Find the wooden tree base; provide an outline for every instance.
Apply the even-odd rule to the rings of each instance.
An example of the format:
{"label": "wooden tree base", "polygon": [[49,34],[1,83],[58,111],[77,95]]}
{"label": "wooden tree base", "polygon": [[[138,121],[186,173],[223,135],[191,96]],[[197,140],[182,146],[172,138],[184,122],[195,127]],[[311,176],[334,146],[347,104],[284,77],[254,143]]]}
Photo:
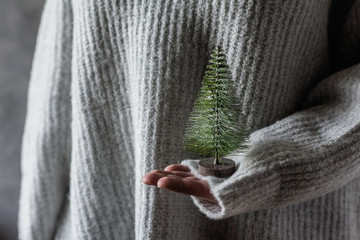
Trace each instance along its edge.
{"label": "wooden tree base", "polygon": [[214,164],[214,158],[204,158],[206,159],[201,159],[198,163],[198,168],[201,175],[206,176],[214,176],[222,178],[228,177],[232,175],[234,173],[235,169],[235,162],[229,159],[225,158],[222,159],[223,165],[222,163],[218,164]]}

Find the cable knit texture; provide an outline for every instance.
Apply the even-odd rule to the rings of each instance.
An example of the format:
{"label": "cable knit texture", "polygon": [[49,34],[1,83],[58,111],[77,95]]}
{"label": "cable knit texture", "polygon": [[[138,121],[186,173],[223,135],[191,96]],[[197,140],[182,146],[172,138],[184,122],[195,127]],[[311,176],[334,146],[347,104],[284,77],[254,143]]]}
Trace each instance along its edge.
{"label": "cable knit texture", "polygon": [[[360,240],[360,0],[348,0],[261,1],[255,0],[169,0],[165,1],[131,0],[47,0],[40,26],[29,87],[27,116],[22,145],[22,181],[19,216],[19,238],[23,240],[95,239],[178,240],[190,239],[283,240]],[[197,94],[212,48],[220,45],[226,54],[237,94],[243,104],[243,109],[251,135],[247,152],[234,151],[228,157],[236,161],[236,172],[229,178],[205,177],[200,175],[196,166],[201,156],[183,151],[182,141],[187,121]],[[174,162],[189,166],[196,176],[209,181],[211,191],[218,200],[217,204],[195,197],[179,194],[143,184],[141,176],[155,169],[163,169]]]}

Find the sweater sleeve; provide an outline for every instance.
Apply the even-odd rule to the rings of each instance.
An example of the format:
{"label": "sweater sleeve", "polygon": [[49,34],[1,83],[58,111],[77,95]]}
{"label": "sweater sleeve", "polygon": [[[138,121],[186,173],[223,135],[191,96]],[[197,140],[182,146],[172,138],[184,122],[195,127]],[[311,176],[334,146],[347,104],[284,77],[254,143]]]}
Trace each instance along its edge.
{"label": "sweater sleeve", "polygon": [[28,92],[27,112],[22,142],[21,163],[21,171],[22,175],[18,217],[19,239],[52,239],[57,223],[58,215],[61,210],[68,190],[69,172],[69,166],[71,151],[71,100],[70,96],[71,74],[72,30],[72,18],[70,1],[47,0],[44,7],[38,34]]}
{"label": "sweater sleeve", "polygon": [[184,160],[180,163],[188,166],[196,177],[209,181],[210,190],[217,200],[217,204],[191,195],[192,200],[202,213],[212,219],[221,219],[247,212],[299,203],[313,199],[340,188],[360,175],[360,102],[360,64],[356,63],[351,66],[342,69],[319,82],[310,92],[306,98],[302,109],[264,128],[257,130],[250,135],[249,148],[245,154],[235,151],[227,157],[236,161],[236,169],[234,174],[228,178],[219,178],[212,176],[203,176],[199,174],[197,164],[199,160],[189,159]]}

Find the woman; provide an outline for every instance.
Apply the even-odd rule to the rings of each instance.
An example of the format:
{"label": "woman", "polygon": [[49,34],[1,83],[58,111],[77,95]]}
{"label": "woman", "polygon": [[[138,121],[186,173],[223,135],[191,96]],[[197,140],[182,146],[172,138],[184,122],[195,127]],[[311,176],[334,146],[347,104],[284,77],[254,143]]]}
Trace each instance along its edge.
{"label": "woman", "polygon": [[[205,0],[179,1],[129,1],[47,0],[38,37],[29,91],[29,98],[22,153],[22,182],[19,217],[19,239],[277,239],[359,239],[360,217],[360,134],[360,84],[359,17],[360,1],[236,1]],[[187,120],[201,83],[202,77],[210,52],[216,46],[221,46],[226,54],[238,96],[241,100],[251,134],[251,147],[247,158],[235,154],[228,156],[238,164],[235,172],[230,178],[203,177],[197,171],[196,165],[199,157],[185,152],[181,145]],[[146,184],[155,185],[172,191],[167,191]],[[184,188],[175,188],[180,183],[186,184]]]}

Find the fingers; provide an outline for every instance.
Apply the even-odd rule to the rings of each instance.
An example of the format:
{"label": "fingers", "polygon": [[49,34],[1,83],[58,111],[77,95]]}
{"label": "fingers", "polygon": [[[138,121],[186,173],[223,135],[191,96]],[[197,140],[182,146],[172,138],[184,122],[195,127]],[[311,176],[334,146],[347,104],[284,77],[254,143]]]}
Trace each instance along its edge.
{"label": "fingers", "polygon": [[189,195],[193,195],[198,197],[207,198],[209,194],[209,190],[206,185],[205,185],[200,181],[196,181],[185,178],[183,179],[167,177],[162,177],[164,178],[159,179],[157,186],[161,188],[165,188],[168,190]]}
{"label": "fingers", "polygon": [[188,195],[191,195],[205,199],[216,203],[217,201],[214,197],[210,192],[209,186],[207,182],[197,178],[191,172],[189,168],[183,165],[179,164],[173,164],[166,167],[164,171],[162,170],[154,170],[143,176],[142,180],[145,184],[158,186],[157,187],[166,189],[170,191],[176,192]]}
{"label": "fingers", "polygon": [[168,166],[163,170],[168,171],[181,171],[190,172],[190,170],[187,166],[180,164],[172,164]]}
{"label": "fingers", "polygon": [[161,178],[166,176],[174,178],[178,178],[193,177],[193,176],[191,172],[175,171],[169,171],[155,170],[143,176],[142,180],[145,184],[152,185],[157,185],[157,181]]}

